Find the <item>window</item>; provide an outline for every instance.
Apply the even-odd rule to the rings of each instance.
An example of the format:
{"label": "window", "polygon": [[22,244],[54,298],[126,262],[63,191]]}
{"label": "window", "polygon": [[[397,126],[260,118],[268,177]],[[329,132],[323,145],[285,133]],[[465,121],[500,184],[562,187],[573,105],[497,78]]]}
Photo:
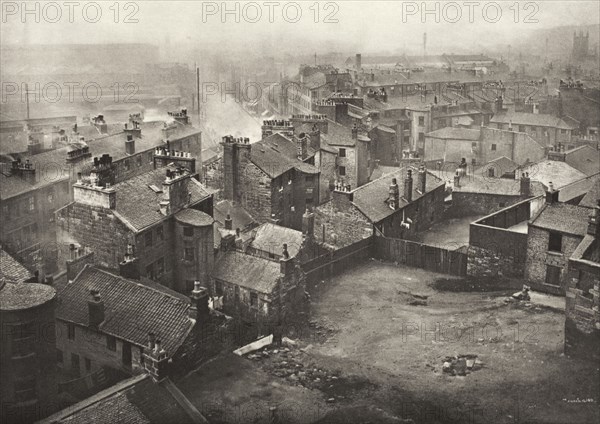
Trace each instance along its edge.
{"label": "window", "polygon": [[495,169],[493,167],[489,167],[491,168],[488,168],[488,177],[494,177],[495,175]]}
{"label": "window", "polygon": [[562,252],[562,234],[555,232],[550,232],[549,237],[549,241],[548,250],[554,252]]}
{"label": "window", "polygon": [[153,240],[152,232],[148,231],[145,235],[145,246],[148,247],[152,246]]}
{"label": "window", "polygon": [[112,351],[116,351],[116,338],[113,336],[107,335],[107,348]]}
{"label": "window", "polygon": [[223,296],[223,287],[222,282],[218,281],[215,281],[215,293],[217,297]]}
{"label": "window", "polygon": [[549,285],[558,286],[560,285],[560,280],[561,268],[556,266],[548,265],[546,269],[546,276],[545,283]]}
{"label": "window", "polygon": [[75,325],[71,323],[70,323],[68,324],[67,325],[68,339],[71,340],[75,340]]}
{"label": "window", "polygon": [[519,132],[525,132],[526,130],[525,126],[523,125],[519,125],[518,128]]}
{"label": "window", "polygon": [[156,229],[157,240],[159,241],[163,241],[164,239],[164,231],[163,226],[161,223]]}
{"label": "window", "polygon": [[156,265],[156,273],[158,277],[162,276],[164,274],[165,270],[165,263],[164,258],[161,258],[157,260]]}
{"label": "window", "polygon": [[257,293],[253,292],[251,292],[250,295],[250,306],[253,307],[258,307],[258,297]]}
{"label": "window", "polygon": [[424,116],[420,116],[418,119],[419,126],[423,126],[425,125]]}
{"label": "window", "polygon": [[28,207],[29,211],[34,211],[35,209],[35,201],[34,197],[29,197],[28,200]]}
{"label": "window", "polygon": [[472,149],[476,149],[477,147],[477,142],[472,142]]}
{"label": "window", "polygon": [[533,126],[531,126],[531,131],[535,133],[536,131],[537,133],[537,127]]}
{"label": "window", "polygon": [[71,356],[71,368],[77,372],[78,374],[80,369],[79,355],[72,353]]}
{"label": "window", "polygon": [[125,170],[129,171],[130,169],[130,164],[129,159],[126,159],[124,162],[124,164]]}
{"label": "window", "polygon": [[62,364],[64,363],[64,357],[63,353],[60,349],[56,349],[56,355],[57,353],[56,359],[57,363]]}
{"label": "window", "polygon": [[84,358],[85,368],[87,372],[91,371],[91,360],[88,358]]}
{"label": "window", "polygon": [[339,175],[341,176],[345,176],[346,174],[346,170],[344,166],[339,166],[338,171]]}
{"label": "window", "polygon": [[491,150],[494,151],[498,150],[497,149],[497,145],[496,144],[492,144],[491,146]]}
{"label": "window", "polygon": [[187,226],[183,228],[183,235],[187,237],[191,237],[194,235],[194,231],[193,227],[191,227]]}
{"label": "window", "polygon": [[15,381],[14,387],[15,393],[15,402],[24,402],[36,399],[36,381],[34,377]]}
{"label": "window", "polygon": [[184,260],[189,261],[193,261],[194,259],[194,248],[185,248],[184,251]]}
{"label": "window", "polygon": [[425,134],[422,132],[420,132],[418,138],[419,142],[424,142],[425,140]]}
{"label": "window", "polygon": [[561,134],[566,134],[567,132],[567,130],[565,129],[561,129]]}
{"label": "window", "polygon": [[344,148],[340,148],[339,151],[339,157],[346,157],[346,149]]}
{"label": "window", "polygon": [[141,167],[142,165],[142,156],[140,155],[138,155],[136,159],[136,163],[138,167]]}
{"label": "window", "polygon": [[146,266],[146,277],[153,279],[154,277],[154,268],[153,264],[150,264]]}
{"label": "window", "polygon": [[47,199],[48,203],[53,203],[54,199],[54,197],[53,193],[50,193],[47,195]]}

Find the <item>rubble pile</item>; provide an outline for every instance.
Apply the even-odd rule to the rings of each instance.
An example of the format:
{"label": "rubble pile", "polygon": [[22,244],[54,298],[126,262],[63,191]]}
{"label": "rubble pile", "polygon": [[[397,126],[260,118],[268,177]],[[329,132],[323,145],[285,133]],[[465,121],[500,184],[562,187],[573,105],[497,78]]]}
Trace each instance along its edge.
{"label": "rubble pile", "polygon": [[478,370],[482,368],[483,364],[478,358],[477,355],[469,354],[464,355],[448,356],[444,359],[442,368],[443,372],[447,373],[453,376],[464,376],[474,371]]}

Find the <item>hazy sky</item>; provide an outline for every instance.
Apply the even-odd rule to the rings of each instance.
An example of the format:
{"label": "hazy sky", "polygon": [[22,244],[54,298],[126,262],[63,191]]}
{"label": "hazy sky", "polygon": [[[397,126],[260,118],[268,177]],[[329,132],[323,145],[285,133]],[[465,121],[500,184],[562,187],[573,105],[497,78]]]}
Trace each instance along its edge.
{"label": "hazy sky", "polygon": [[[23,15],[22,2],[2,1],[2,43],[95,43],[144,42],[159,44],[191,43],[196,46],[237,47],[243,50],[294,49],[298,51],[329,51],[347,49],[376,52],[422,51],[423,32],[427,32],[429,51],[478,50],[496,44],[516,43],[532,30],[568,25],[600,24],[599,0],[589,1],[473,1],[440,2],[430,1],[343,1],[332,2],[226,2],[176,1],[96,2],[78,1],[71,9],[67,2],[30,2],[27,7],[33,12]],[[224,15],[225,7],[234,12]],[[423,15],[425,6],[431,13]],[[501,6],[501,16],[497,10],[497,5]]]}

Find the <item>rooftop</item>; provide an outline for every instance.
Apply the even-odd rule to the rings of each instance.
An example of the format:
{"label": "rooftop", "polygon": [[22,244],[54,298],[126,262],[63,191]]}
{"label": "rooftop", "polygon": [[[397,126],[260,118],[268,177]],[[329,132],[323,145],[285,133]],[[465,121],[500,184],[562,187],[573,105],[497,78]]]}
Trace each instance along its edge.
{"label": "rooftop", "polygon": [[84,326],[89,326],[88,302],[91,290],[98,290],[105,307],[105,318],[98,330],[142,347],[146,345],[150,331],[161,341],[164,349],[171,355],[175,353],[192,329],[194,321],[188,317],[190,303],[165,291],[160,290],[158,286],[150,287],[89,265],[86,265],[73,281],[60,292],[61,301],[56,315],[58,319]]}
{"label": "rooftop", "polygon": [[506,111],[506,112],[495,113],[489,123],[508,123],[512,122],[513,125],[527,125],[556,128],[565,129],[573,129],[573,127],[560,118],[552,115],[521,112]]}
{"label": "rooftop", "polygon": [[170,380],[159,383],[155,383],[149,375],[143,374],[132,377],[52,415],[40,422],[45,423],[84,424],[98,422],[109,422],[117,424],[170,423],[192,424],[205,422],[198,411]]}
{"label": "rooftop", "polygon": [[302,172],[310,174],[317,174],[320,172],[313,165],[307,164],[296,158],[289,157],[270,142],[266,142],[262,140],[251,145],[251,162],[258,167],[270,177],[275,178],[292,169],[296,169]]}
{"label": "rooftop", "polygon": [[[158,168],[158,169],[145,173],[114,185],[113,187],[116,191],[116,204],[115,211],[128,223],[138,231],[155,224],[166,218],[160,211],[159,204],[165,194],[155,191],[149,186],[154,186],[162,190],[162,185],[165,180],[165,172],[167,168]],[[187,190],[191,193],[189,204],[193,205],[207,198],[212,195],[212,191],[204,186],[194,178],[188,177],[185,182],[187,186]]]}
{"label": "rooftop", "polygon": [[587,232],[590,209],[584,207],[563,203],[554,203],[543,208],[540,214],[531,221],[530,225],[539,228],[566,233],[571,235],[584,236]]}
{"label": "rooftop", "polygon": [[299,231],[270,223],[265,223],[253,230],[253,239],[249,247],[265,252],[273,253],[279,256],[281,255],[283,243],[286,243],[290,257],[296,257],[300,249],[303,242],[303,234]]}
{"label": "rooftop", "polygon": [[428,137],[443,139],[467,140],[474,141],[479,141],[482,132],[478,129],[472,129],[452,127],[445,127],[428,133],[425,135]]}
{"label": "rooftop", "polygon": [[0,282],[5,282],[16,283],[23,282],[27,280],[32,277],[32,274],[20,263],[5,251],[0,248]]}
{"label": "rooftop", "polygon": [[0,283],[0,310],[5,311],[9,311],[22,310],[36,307],[44,304],[50,301],[56,297],[56,291],[52,286],[35,283],[19,283],[15,284],[2,280]]}
{"label": "rooftop", "polygon": [[352,129],[344,126],[334,121],[328,120],[328,130],[327,134],[321,134],[321,138],[327,144],[331,146],[344,146],[351,147],[355,146],[357,140],[367,142],[371,140],[369,138],[359,133],[357,139],[352,139]]}
{"label": "rooftop", "polygon": [[580,202],[579,205],[591,208],[597,206],[597,200],[600,199],[600,177],[598,177],[593,185],[587,193]]}
{"label": "rooftop", "polygon": [[[276,133],[263,139],[262,141],[265,145],[269,145],[277,149],[278,151],[292,159],[298,159],[298,153],[297,140],[290,139],[280,133]],[[317,151],[310,146],[310,141],[307,144],[307,158],[314,156]],[[298,131],[297,134],[301,134]]]}
{"label": "rooftop", "polygon": [[222,254],[215,263],[212,275],[216,279],[231,283],[266,294],[270,294],[278,283],[280,276],[280,265],[278,262],[249,255],[236,251],[222,252]]}
{"label": "rooftop", "polygon": [[588,145],[584,145],[565,152],[565,162],[579,171],[589,176],[595,175],[600,173],[600,150],[594,148]]}
{"label": "rooftop", "polygon": [[532,180],[538,181],[542,183],[547,187],[551,181],[556,189],[560,189],[560,188],[581,180],[587,178],[585,174],[581,172],[564,162],[551,160],[543,160],[538,162],[526,165],[521,168],[520,172],[528,172]]}
{"label": "rooftop", "polygon": [[[122,131],[116,134],[112,134],[85,141],[92,157],[73,164],[66,163],[67,155],[71,147],[67,146],[34,155],[23,154],[19,155],[23,163],[28,159],[36,168],[35,181],[27,182],[16,176],[10,176],[0,173],[0,198],[5,199],[12,197],[62,181],[68,180],[70,175],[74,174],[75,169],[82,169],[87,165],[91,166],[92,158],[107,154],[111,156],[114,162],[128,157],[125,148],[126,134]],[[135,147],[136,153],[149,150],[164,143],[162,130],[164,122],[158,122],[141,123],[142,133],[141,138],[135,138]],[[201,132],[197,128],[177,124],[178,132],[169,138],[174,140]]]}
{"label": "rooftop", "polygon": [[[396,212],[396,210],[391,209],[387,202],[389,195],[389,189],[392,179],[396,177],[400,195],[400,206],[399,210],[410,203],[405,200],[404,187],[404,180],[409,169],[412,170],[413,186],[412,200],[414,201],[424,195],[417,191],[418,185],[418,169],[411,166],[405,166],[376,180],[370,182],[358,188],[353,191],[353,204],[371,221],[375,223],[379,222]],[[426,193],[446,184],[442,180],[430,172],[426,171],[428,175],[426,179]]]}

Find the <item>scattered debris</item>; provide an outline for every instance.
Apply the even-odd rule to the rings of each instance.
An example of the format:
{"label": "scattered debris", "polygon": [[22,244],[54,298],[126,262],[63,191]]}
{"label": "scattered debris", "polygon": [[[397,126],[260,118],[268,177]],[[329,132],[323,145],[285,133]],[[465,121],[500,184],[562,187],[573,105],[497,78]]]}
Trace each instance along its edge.
{"label": "scattered debris", "polygon": [[442,367],[443,372],[447,373],[453,376],[464,376],[472,372],[482,368],[483,363],[479,360],[477,355],[471,354],[464,354],[466,355],[449,356],[445,358]]}
{"label": "scattered debris", "polygon": [[530,287],[526,285],[523,285],[522,291],[514,293],[512,296],[513,299],[521,301],[530,301],[530,294],[529,296]]}
{"label": "scattered debris", "polygon": [[408,304],[410,305],[417,306],[427,306],[427,301],[428,297],[427,295],[417,294],[411,294],[412,297],[408,300]]}

